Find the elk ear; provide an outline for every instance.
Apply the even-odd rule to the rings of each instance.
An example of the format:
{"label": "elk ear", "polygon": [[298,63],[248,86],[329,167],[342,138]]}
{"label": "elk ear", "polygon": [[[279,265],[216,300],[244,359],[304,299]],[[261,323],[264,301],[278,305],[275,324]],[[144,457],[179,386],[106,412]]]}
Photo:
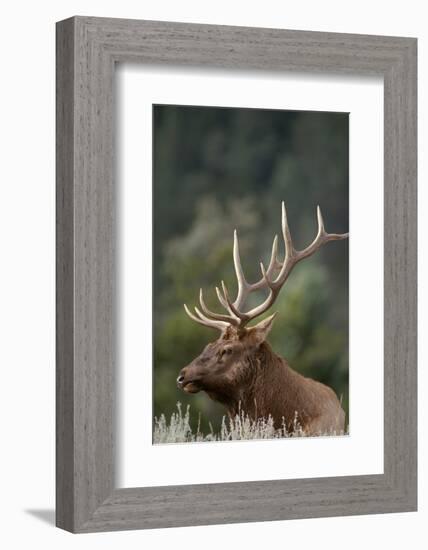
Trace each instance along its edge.
{"label": "elk ear", "polygon": [[247,329],[247,333],[255,345],[259,345],[263,343],[266,339],[273,325],[273,323],[276,313],[275,313],[263,320],[253,327]]}

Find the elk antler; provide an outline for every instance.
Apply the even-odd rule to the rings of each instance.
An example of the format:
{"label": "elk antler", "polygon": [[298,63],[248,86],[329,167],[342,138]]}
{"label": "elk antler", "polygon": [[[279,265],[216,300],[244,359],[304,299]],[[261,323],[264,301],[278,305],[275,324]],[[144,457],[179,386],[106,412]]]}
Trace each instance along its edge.
{"label": "elk antler", "polygon": [[[276,235],[273,242],[270,261],[267,270],[261,262],[260,264],[262,275],[261,279],[254,283],[248,283],[243,272],[240,257],[238,237],[235,229],[234,234],[233,258],[238,287],[236,299],[232,302],[225,283],[221,282],[222,290],[216,287],[216,291],[219,302],[227,311],[228,315],[215,313],[209,310],[204,301],[203,292],[201,288],[199,299],[202,312],[195,306],[196,316],[190,312],[185,304],[184,308],[190,318],[201,324],[222,330],[231,325],[243,329],[248,322],[267,311],[274,303],[282,287],[296,264],[300,261],[314,254],[321,246],[330,241],[348,239],[348,233],[342,234],[330,234],[325,231],[324,224],[320,208],[317,205],[318,232],[312,243],[303,250],[299,251],[294,248],[288,224],[285,206],[282,201],[282,231],[285,248],[285,257],[282,263],[277,259],[278,239]],[[251,293],[261,289],[269,289],[269,294],[263,303],[245,313],[241,308]],[[279,270],[278,275],[274,278],[274,272]]]}

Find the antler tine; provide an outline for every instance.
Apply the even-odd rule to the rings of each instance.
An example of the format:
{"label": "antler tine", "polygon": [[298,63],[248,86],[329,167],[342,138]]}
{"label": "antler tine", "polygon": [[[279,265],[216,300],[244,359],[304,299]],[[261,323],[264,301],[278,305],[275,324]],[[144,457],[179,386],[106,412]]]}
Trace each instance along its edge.
{"label": "antler tine", "polygon": [[222,330],[226,328],[230,325],[229,321],[225,322],[218,320],[214,320],[207,317],[203,314],[201,312],[197,306],[194,306],[194,310],[201,320],[209,324],[213,323],[214,321],[215,325],[214,324],[215,328],[219,328]]}
{"label": "antler tine", "polygon": [[215,328],[223,332],[229,325],[229,323],[221,321],[217,321],[206,318],[195,306],[195,310],[198,316],[194,315],[188,308],[186,304],[183,304],[185,310],[188,316],[194,321],[200,324],[211,328]]}
{"label": "antler tine", "polygon": [[231,319],[233,319],[232,324],[239,324],[241,318],[235,313],[236,309],[234,307],[232,303],[224,281],[222,279],[221,283],[222,289],[222,293],[218,287],[216,287],[216,291],[217,297],[220,303],[228,312]]}
{"label": "antler tine", "polygon": [[282,231],[284,240],[285,248],[285,257],[290,258],[294,255],[295,251],[293,244],[289,227],[288,222],[286,210],[284,201],[282,201]]}
{"label": "antler tine", "polygon": [[[250,293],[257,290],[264,288],[266,283],[263,278],[254,283],[249,283],[247,282],[243,273],[242,266],[240,259],[238,237],[235,229],[234,238],[234,252],[235,272],[237,273],[238,287],[238,291],[236,299],[233,303],[233,305],[238,311],[242,306]],[[267,277],[269,278],[276,268],[281,268],[282,264],[278,260],[277,256],[278,248],[278,236],[275,235],[272,246],[271,255],[267,271]],[[229,309],[222,301],[221,297],[218,297],[224,308]],[[238,271],[240,275],[238,278]]]}
{"label": "antler tine", "polygon": [[260,266],[262,274],[263,282],[264,280],[265,284],[268,288],[272,289],[272,282],[269,280],[267,272],[264,267],[264,266],[263,262],[260,262]]}
{"label": "antler tine", "polygon": [[246,313],[246,318],[245,323],[258,316],[263,313],[272,306],[274,302],[279,291],[279,289],[276,289],[272,281],[269,280],[267,273],[262,262],[261,261],[260,266],[262,274],[262,279],[269,290],[269,295],[263,303],[256,307]]}
{"label": "antler tine", "polygon": [[246,319],[246,315],[244,313],[240,312],[231,300],[226,286],[223,280],[221,282],[223,294],[223,296],[226,302],[228,311],[239,320],[239,321],[240,326],[245,319]]}
{"label": "antler tine", "polygon": [[319,205],[317,205],[317,213],[318,229],[318,233],[317,237],[320,234],[325,234],[325,231],[323,218],[321,210]]}
{"label": "antler tine", "polygon": [[281,264],[280,264],[277,257],[278,245],[278,237],[279,236],[275,235],[272,246],[271,258],[268,266],[267,273],[268,274],[269,274],[277,267],[283,265]]}
{"label": "antler tine", "polygon": [[240,256],[238,234],[237,236],[237,231],[235,228],[234,233],[233,256],[234,263],[234,267],[238,284],[238,288],[237,297],[235,303],[239,306],[244,300],[248,288],[248,284],[245,278],[242,267]]}
{"label": "antler tine", "polygon": [[[282,212],[281,220],[283,239],[284,240],[285,254],[284,260],[282,264],[280,264],[280,271],[275,280],[271,282],[271,289],[276,290],[275,297],[285,282],[293,266],[296,262],[298,253],[294,247],[289,227],[286,209],[284,201],[281,202],[281,214]],[[265,301],[267,302],[269,298]]]}
{"label": "antler tine", "polygon": [[324,223],[323,218],[320,208],[318,204],[317,209],[318,232],[315,238],[311,244],[303,250],[297,252],[297,261],[299,261],[310,256],[320,248],[324,244],[330,241],[338,240],[342,240],[348,238],[349,234],[348,233],[342,234],[330,234],[325,231]]}
{"label": "antler tine", "polygon": [[[253,319],[264,313],[266,311],[272,306],[275,301],[279,291],[270,288],[269,294],[265,301],[251,310],[246,313],[246,318],[243,323],[246,324]],[[242,326],[244,325],[239,325]]]}
{"label": "antler tine", "polygon": [[205,315],[206,316],[214,320],[216,320],[226,322],[235,325],[237,325],[237,321],[234,317],[221,314],[218,314],[209,310],[205,303],[203,295],[203,292],[202,287],[200,290],[199,299],[202,311]]}
{"label": "antler tine", "polygon": [[349,237],[349,233],[340,234],[328,233],[325,230],[323,218],[320,207],[318,204],[317,209],[317,213],[318,227],[319,233],[322,233],[326,241],[338,240],[342,240],[347,238]]}
{"label": "antler tine", "polygon": [[218,299],[221,305],[227,310],[229,309],[226,301],[221,293],[219,288],[216,286],[215,288],[217,296]]}

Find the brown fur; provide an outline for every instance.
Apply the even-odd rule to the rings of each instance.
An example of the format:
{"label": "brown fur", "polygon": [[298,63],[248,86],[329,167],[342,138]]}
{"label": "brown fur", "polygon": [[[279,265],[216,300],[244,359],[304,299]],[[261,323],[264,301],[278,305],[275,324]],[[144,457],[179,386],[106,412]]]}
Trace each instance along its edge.
{"label": "brown fur", "polygon": [[188,393],[204,391],[214,400],[224,404],[230,416],[234,416],[242,411],[253,419],[272,417],[276,428],[280,428],[284,422],[288,431],[293,432],[296,426],[296,420],[306,435],[315,435],[329,433],[344,433],[345,414],[334,391],[324,384],[303,376],[292,369],[284,359],[275,354],[265,339],[272,325],[273,316],[254,327],[240,331],[230,328],[216,341],[207,345],[199,357],[182,370],[177,380],[178,386]]}

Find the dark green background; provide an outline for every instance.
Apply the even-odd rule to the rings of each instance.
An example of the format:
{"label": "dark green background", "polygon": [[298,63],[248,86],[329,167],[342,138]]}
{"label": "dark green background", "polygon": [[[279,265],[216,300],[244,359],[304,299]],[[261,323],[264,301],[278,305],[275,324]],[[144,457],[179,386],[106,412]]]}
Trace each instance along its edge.
{"label": "dark green background", "polygon": [[[292,235],[297,248],[304,248],[316,235],[316,204],[321,205],[327,232],[348,232],[348,114],[249,109],[155,105],[153,109],[154,139],[154,176],[153,187],[154,235],[154,414],[170,416],[179,401],[190,404],[194,425],[201,412],[202,428],[207,431],[209,421],[216,431],[226,410],[201,393],[190,397],[177,389],[175,381],[180,369],[197,356],[207,342],[217,338],[218,332],[193,323],[184,312],[183,302],[191,308],[197,304],[199,288],[203,288],[209,306],[221,311],[213,289],[223,278],[234,296],[236,288],[232,257],[233,229],[238,229],[243,267],[250,283],[260,277],[259,260],[268,263],[272,240],[276,232],[280,237],[281,201],[285,200]],[[295,268],[272,309],[278,312],[269,340],[275,351],[287,359],[292,368],[331,386],[343,400],[344,409],[348,412],[348,241],[332,242]]]}

